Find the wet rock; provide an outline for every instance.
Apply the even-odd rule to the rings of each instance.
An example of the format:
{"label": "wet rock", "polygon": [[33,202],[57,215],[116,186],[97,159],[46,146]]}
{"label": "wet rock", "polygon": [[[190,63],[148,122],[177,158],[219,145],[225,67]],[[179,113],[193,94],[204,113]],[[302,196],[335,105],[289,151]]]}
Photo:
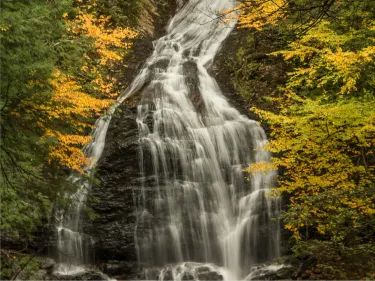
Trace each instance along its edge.
{"label": "wet rock", "polygon": [[282,265],[266,263],[267,264],[262,264],[253,266],[250,271],[249,275],[244,279],[249,280],[284,280],[297,279],[292,277],[296,275],[297,270],[296,268],[288,265]]}
{"label": "wet rock", "polygon": [[223,276],[220,273],[218,269],[219,268],[214,267],[211,265],[209,266],[200,266],[195,268],[195,272],[198,279],[199,280],[223,280]]}
{"label": "wet rock", "polygon": [[96,185],[93,186],[90,194],[92,198],[98,198],[89,202],[90,207],[100,216],[92,222],[86,220],[84,228],[84,232],[89,234],[94,242],[94,258],[106,271],[124,274],[128,274],[129,278],[136,275],[137,265],[137,260],[134,239],[134,232],[136,220],[136,216],[135,199],[140,192],[142,182],[139,177],[139,166],[137,157],[138,145],[138,131],[136,121],[136,109],[128,109],[122,106],[121,118],[113,118],[108,131],[106,145],[101,159],[97,166],[96,177]]}
{"label": "wet rock", "polygon": [[165,281],[174,280],[172,270],[172,268],[167,268],[169,269],[165,270],[163,280]]}
{"label": "wet rock", "polygon": [[309,270],[309,271],[315,266],[317,262],[317,258],[311,254],[304,254],[304,255],[299,257],[299,258],[301,261],[299,268],[298,267],[297,277],[306,278],[308,278],[308,276],[305,276],[306,271]]}
{"label": "wet rock", "polygon": [[145,269],[139,274],[138,279],[141,280],[157,280],[159,279],[160,269],[152,267],[153,268],[147,268]]}
{"label": "wet rock", "polygon": [[198,112],[203,112],[204,108],[204,102],[199,90],[199,82],[198,71],[196,62],[192,61],[188,61],[184,63],[183,68],[183,73],[185,78],[185,82],[189,90],[190,95],[190,99],[192,103],[196,108]]}
{"label": "wet rock", "polygon": [[168,265],[162,268],[149,268],[145,269],[139,279],[156,280],[161,280],[163,281],[180,279],[181,280],[191,280],[202,281],[209,280],[216,281],[223,280],[223,276],[220,271],[220,268],[212,264],[204,264],[192,262],[188,262],[179,264],[172,265]]}
{"label": "wet rock", "polygon": [[52,276],[59,280],[108,280],[108,277],[106,276],[100,272],[96,271],[87,271],[72,275],[66,274],[55,274]]}
{"label": "wet rock", "polygon": [[166,70],[170,62],[170,59],[164,58],[160,58],[162,59],[158,59],[151,67],[150,65],[150,71],[152,71],[154,73],[160,72],[160,70]]}
{"label": "wet rock", "polygon": [[45,280],[47,275],[47,271],[45,270],[40,270],[36,272],[31,278],[31,280]]}
{"label": "wet rock", "polygon": [[47,258],[43,259],[40,263],[40,268],[47,271],[48,272],[52,272],[53,269],[56,263],[55,260],[54,260],[50,258]]}
{"label": "wet rock", "polygon": [[301,262],[297,257],[288,256],[283,259],[283,263],[287,265],[291,265],[290,266],[298,268]]}
{"label": "wet rock", "polygon": [[190,273],[187,272],[183,273],[183,274],[181,278],[181,280],[194,280],[194,276]]}
{"label": "wet rock", "polygon": [[211,272],[201,272],[197,274],[198,278],[198,280],[224,280],[223,276],[217,272],[213,271],[209,271]]}
{"label": "wet rock", "polygon": [[287,279],[288,280],[292,279],[296,279],[297,275],[298,268],[291,266],[286,266],[282,268],[278,270],[277,269],[276,276],[277,274],[277,279],[281,279],[283,280]]}
{"label": "wet rock", "polygon": [[104,264],[103,271],[104,273],[112,276],[113,275],[122,275],[127,273],[130,271],[132,271],[133,266],[134,268],[134,263],[132,262],[127,262],[114,260],[110,260]]}
{"label": "wet rock", "polygon": [[251,279],[252,280],[277,280],[279,279],[276,273],[272,272],[269,272],[264,274]]}
{"label": "wet rock", "polygon": [[[285,280],[286,279],[290,280],[291,279],[306,279],[310,277],[312,271],[315,273],[321,272],[315,267],[317,262],[316,257],[311,254],[304,254],[296,257],[290,256],[284,258],[282,262],[286,265],[279,270],[278,269],[276,273],[278,277],[277,279],[281,279]],[[319,272],[314,272],[316,270]]]}
{"label": "wet rock", "polygon": [[246,277],[246,280],[277,280],[279,279],[277,273],[274,271],[266,269],[257,269]]}

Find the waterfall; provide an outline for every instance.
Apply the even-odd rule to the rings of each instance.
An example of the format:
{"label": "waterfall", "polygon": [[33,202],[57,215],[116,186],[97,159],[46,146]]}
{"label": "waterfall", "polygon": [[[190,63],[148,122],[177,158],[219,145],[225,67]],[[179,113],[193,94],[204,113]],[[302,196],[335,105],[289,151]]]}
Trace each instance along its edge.
{"label": "waterfall", "polygon": [[[140,92],[141,100],[138,106],[137,122],[139,130],[140,175],[145,179],[141,198],[138,198],[138,218],[135,236],[140,265],[145,268],[170,264],[179,264],[189,261],[219,265],[227,270],[227,277],[233,280],[244,278],[249,272],[252,265],[268,261],[279,256],[279,226],[273,219],[278,216],[279,200],[264,197],[274,185],[275,173],[264,174],[260,172],[247,181],[243,169],[253,162],[270,162],[270,154],[262,149],[267,141],[266,135],[258,123],[242,115],[227,102],[214,79],[207,71],[223,41],[232,30],[234,23],[224,23],[216,19],[215,13],[234,7],[235,2],[228,0],[191,0],[177,13],[168,26],[167,35],[154,42],[154,52],[138,78],[143,83]],[[154,182],[153,187],[149,186],[150,180]]]}
{"label": "waterfall", "polygon": [[[253,265],[271,260],[279,256],[279,224],[274,220],[279,214],[279,200],[266,197],[275,182],[275,173],[247,175],[243,171],[250,163],[271,161],[269,153],[262,149],[267,141],[266,135],[258,123],[242,115],[226,101],[217,84],[208,71],[222,43],[232,30],[236,23],[224,23],[217,19],[218,12],[235,7],[236,2],[231,0],[191,0],[183,5],[169,24],[166,35],[154,42],[154,52],[147,60],[142,70],[105,116],[99,119],[91,142],[85,149],[85,154],[92,160],[87,168],[90,175],[104,148],[107,129],[113,112],[129,95],[136,94],[141,98],[138,106],[137,121],[139,132],[139,157],[140,175],[144,181],[141,197],[134,198],[138,209],[135,239],[140,267],[146,269],[174,264],[176,275],[181,268],[188,269],[195,274],[194,264],[204,263],[212,269],[214,265],[222,268],[226,279],[231,280],[244,279],[249,273]],[[58,225],[58,246],[60,262],[64,264],[73,263],[76,267],[85,263],[85,249],[90,239],[83,235],[79,217],[91,184],[87,179],[71,177],[82,186],[72,198],[76,198],[70,209],[62,215]],[[162,270],[159,279],[166,278]]]}
{"label": "waterfall", "polygon": [[81,215],[84,208],[91,183],[90,179],[93,175],[93,169],[99,159],[104,148],[106,134],[111,117],[118,104],[118,102],[110,108],[107,115],[100,118],[96,121],[96,128],[92,134],[92,141],[84,147],[83,152],[90,159],[89,163],[85,168],[88,174],[86,177],[73,173],[67,180],[79,186],[78,190],[69,198],[73,201],[67,210],[58,210],[56,215],[57,223],[57,246],[56,244],[58,265],[54,272],[64,274],[73,274],[85,271],[84,265],[90,262],[89,253],[92,246],[91,238],[83,233],[82,228],[82,220]]}

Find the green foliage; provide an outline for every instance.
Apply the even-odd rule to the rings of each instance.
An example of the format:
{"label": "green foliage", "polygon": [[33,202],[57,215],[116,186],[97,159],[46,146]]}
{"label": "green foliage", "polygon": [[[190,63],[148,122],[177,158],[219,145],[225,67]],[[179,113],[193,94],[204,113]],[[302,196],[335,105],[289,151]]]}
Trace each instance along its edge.
{"label": "green foliage", "polygon": [[291,197],[288,211],[283,216],[286,223],[286,228],[292,231],[296,239],[309,239],[308,232],[317,233],[336,242],[355,243],[363,239],[375,229],[373,222],[375,217],[374,153],[375,143],[375,113],[373,109],[375,105],[374,96],[361,100],[342,101],[337,103],[327,103],[308,99],[304,100],[294,96],[287,104],[283,104],[280,112],[276,114],[263,111],[258,111],[261,116],[270,123],[273,138],[267,147],[278,156],[274,160],[274,168],[285,170],[276,193],[289,193]]}
{"label": "green foliage", "polygon": [[241,96],[243,96],[248,103],[263,109],[273,107],[273,102],[268,99],[271,97],[276,97],[280,95],[280,91],[276,88],[281,84],[285,82],[285,62],[279,57],[267,55],[279,49],[280,45],[285,45],[277,33],[273,30],[269,30],[262,32],[256,32],[252,30],[240,30],[238,36],[234,37],[235,42],[229,42],[228,46],[237,46],[237,50],[231,47],[222,51],[227,55],[224,59],[225,66],[231,74],[231,80]]}
{"label": "green foliage", "polygon": [[[41,216],[44,215],[43,211],[49,210],[50,204],[49,200],[41,193],[35,194],[29,191],[23,198],[19,198],[19,194],[15,189],[5,187],[1,189],[1,197],[3,202],[6,202],[6,208],[2,208],[1,223],[3,233],[13,237],[25,237],[23,234],[30,235],[38,223]],[[38,201],[38,205],[34,204]]]}
{"label": "green foliage", "polygon": [[142,0],[129,0],[125,1],[117,0],[113,0],[109,1],[105,0],[98,0],[97,3],[101,14],[106,16],[110,16],[115,26],[137,26],[139,21],[139,17],[141,13],[142,5]]}
{"label": "green foliage", "polygon": [[[278,29],[286,44],[281,45],[267,54],[284,60],[288,70],[286,81],[278,80],[278,88],[284,96],[273,98],[274,108],[256,105],[253,109],[271,130],[271,139],[267,147],[274,154],[273,163],[260,163],[251,165],[247,171],[254,172],[275,169],[280,171],[279,186],[274,192],[275,196],[286,195],[289,201],[287,208],[282,217],[286,229],[290,230],[294,238],[295,252],[312,252],[318,256],[320,269],[327,275],[322,277],[328,279],[348,279],[373,278],[374,251],[375,231],[375,97],[374,89],[375,78],[375,2],[369,0],[363,1],[334,0],[330,1],[300,1],[288,1],[277,13],[283,16],[275,19],[259,21],[259,15],[243,15],[242,24],[258,29],[258,34],[265,34],[273,29]],[[244,73],[253,67],[255,61],[250,59],[237,73]],[[257,0],[259,7],[276,9],[275,5],[267,1]],[[238,54],[242,59],[247,52],[241,49]],[[250,43],[247,49],[252,52],[254,44]]]}
{"label": "green foliage", "polygon": [[0,273],[0,280],[14,280],[14,278],[18,278],[15,280],[42,280],[41,277],[43,276],[38,276],[38,272],[40,268],[40,264],[42,260],[41,258],[34,255],[25,254],[23,253],[11,250],[1,250],[1,263],[2,265]]}
{"label": "green foliage", "polygon": [[65,26],[62,15],[71,8],[72,3],[68,0],[60,1],[15,1],[5,0],[1,2],[0,46],[1,82],[1,99],[0,103],[1,113],[0,167],[1,207],[1,227],[4,235],[18,237],[30,237],[31,233],[40,222],[41,217],[45,215],[61,188],[63,170],[52,175],[51,168],[43,169],[43,164],[47,155],[47,145],[39,140],[43,131],[36,125],[43,112],[34,112],[24,105],[30,103],[38,105],[51,98],[52,90],[49,81],[53,69],[59,60],[59,51],[55,49],[61,41],[65,30]]}
{"label": "green foliage", "polygon": [[[55,45],[61,37],[64,31],[64,24],[61,19],[63,11],[69,7],[70,1],[15,1],[5,0],[1,2],[1,42],[0,53],[2,76],[1,91],[3,96],[2,103],[6,103],[8,97],[9,104],[5,109],[10,108],[25,99],[30,98],[37,94],[42,95],[41,98],[48,98],[48,85],[47,80],[58,58],[55,51]],[[25,87],[31,81],[39,81],[36,85]]]}
{"label": "green foliage", "polygon": [[[289,73],[288,89],[301,95],[312,97],[317,96],[324,95],[330,98],[336,98],[340,95],[361,95],[374,89],[375,81],[372,75],[375,71],[373,61],[375,57],[375,22],[359,31],[353,30],[339,34],[337,31],[333,30],[328,22],[324,21],[318,25],[311,29],[302,37],[297,41],[290,43],[288,49],[279,51],[274,53],[276,55],[281,54],[285,60],[290,61],[295,66],[293,72]],[[365,33],[372,39],[365,39],[359,35]]]}
{"label": "green foliage", "polygon": [[372,280],[375,276],[375,247],[373,243],[369,243],[357,245],[350,247],[340,244],[325,241],[314,240],[300,241],[293,247],[294,254],[297,256],[307,253],[311,253],[318,258],[318,264],[314,267],[321,272],[319,279],[325,279],[330,280],[334,279],[339,280],[358,280],[362,278],[368,280]]}
{"label": "green foliage", "polygon": [[120,62],[126,49],[131,47],[130,39],[136,36],[136,32],[128,28],[117,28],[112,25],[124,26],[136,19],[140,4],[136,1],[99,1],[47,0],[23,1],[3,0],[1,4],[0,40],[1,92],[0,106],[1,112],[0,154],[1,220],[2,234],[7,237],[32,239],[33,233],[42,223],[43,219],[50,217],[51,209],[54,204],[64,205],[70,202],[64,195],[75,191],[77,187],[65,181],[70,171],[62,166],[79,170],[87,160],[81,152],[81,146],[90,139],[87,135],[91,129],[97,115],[106,109],[121,89],[116,84],[118,77],[114,77],[116,67],[115,62]]}

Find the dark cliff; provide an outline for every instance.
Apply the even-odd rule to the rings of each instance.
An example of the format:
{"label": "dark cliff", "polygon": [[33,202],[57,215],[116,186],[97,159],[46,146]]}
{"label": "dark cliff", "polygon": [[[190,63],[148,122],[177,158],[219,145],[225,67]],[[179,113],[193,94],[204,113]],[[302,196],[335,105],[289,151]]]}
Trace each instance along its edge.
{"label": "dark cliff", "polygon": [[[135,201],[141,191],[142,180],[139,174],[138,154],[138,130],[136,120],[136,109],[137,95],[118,108],[112,119],[106,138],[106,145],[95,172],[95,183],[91,190],[88,205],[98,216],[93,220],[86,219],[84,228],[84,232],[90,235],[94,243],[93,256],[93,262],[105,273],[118,279],[136,279],[138,271],[137,255],[134,240],[134,231],[136,223],[136,214]],[[174,0],[157,1],[154,7],[151,17],[152,26],[141,37],[135,41],[132,52],[124,58],[124,63],[128,66],[122,70],[124,85],[128,85],[142,68],[143,64],[153,50],[152,42],[165,34],[165,27],[176,11],[177,5]]]}
{"label": "dark cliff", "polygon": [[[96,265],[105,273],[118,279],[136,279],[139,272],[136,249],[134,238],[134,232],[136,224],[136,207],[137,200],[140,196],[143,180],[147,180],[148,192],[152,192],[153,179],[142,179],[139,171],[138,154],[139,149],[138,138],[138,130],[136,120],[136,111],[137,95],[125,104],[121,105],[113,117],[106,138],[106,145],[101,159],[97,165],[95,174],[96,184],[92,187],[90,206],[99,217],[92,222],[86,221],[85,232],[90,234],[94,242],[94,257]],[[235,30],[224,43],[210,69],[211,75],[213,75],[230,104],[236,108],[243,114],[252,119],[258,118],[248,110],[252,103],[247,99],[240,95],[240,90],[236,87],[233,66],[233,61],[239,49],[246,43],[244,38],[248,35]],[[152,53],[152,41],[163,35],[168,20],[176,9],[176,4],[170,1],[159,7],[160,12],[155,21],[155,30],[153,36],[145,36],[136,42],[133,53],[127,57],[126,63],[129,67],[124,72],[124,81],[130,82],[140,70],[144,61]],[[192,97],[192,101],[199,107],[199,97]],[[194,74],[195,70],[187,65],[186,70]],[[193,78],[190,87],[195,87]]]}

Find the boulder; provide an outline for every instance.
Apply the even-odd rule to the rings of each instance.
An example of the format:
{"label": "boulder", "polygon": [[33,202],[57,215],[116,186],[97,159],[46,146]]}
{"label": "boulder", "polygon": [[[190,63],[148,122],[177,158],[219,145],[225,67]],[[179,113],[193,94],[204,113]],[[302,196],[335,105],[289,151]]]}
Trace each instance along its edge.
{"label": "boulder", "polygon": [[123,275],[129,272],[130,270],[131,272],[134,265],[134,263],[133,262],[129,262],[114,260],[110,260],[104,263],[103,272],[106,274],[113,276]]}
{"label": "boulder", "polygon": [[109,279],[107,276],[100,272],[95,270],[90,270],[82,272],[73,275],[67,274],[62,274],[58,273],[51,275],[56,279],[51,279],[54,280],[100,280],[107,280]]}
{"label": "boulder", "polygon": [[179,264],[173,264],[167,265],[161,268],[154,267],[145,269],[142,274],[140,279],[155,280],[159,280],[166,281],[179,279],[182,280],[190,280],[203,281],[207,280],[215,281],[224,280],[223,276],[221,272],[220,268],[212,264],[207,264],[191,262],[187,262]]}
{"label": "boulder", "polygon": [[218,268],[213,268],[211,264],[210,266],[201,266],[196,268],[195,271],[198,278],[198,280],[224,280],[224,279]]}
{"label": "boulder", "polygon": [[305,254],[303,255],[298,257],[301,261],[301,262],[298,269],[297,276],[298,277],[302,277],[300,278],[306,279],[309,277],[309,273],[306,273],[306,271],[311,271],[314,266],[315,266],[317,262],[317,258],[314,255],[310,254]]}
{"label": "boulder", "polygon": [[291,266],[286,266],[282,268],[278,270],[277,269],[276,276],[277,274],[277,279],[284,280],[296,279],[297,275],[298,268]]}
{"label": "boulder", "polygon": [[46,258],[42,259],[40,263],[40,267],[41,269],[47,271],[45,272],[51,273],[53,271],[54,267],[56,264],[55,260],[54,260],[50,258]]}

